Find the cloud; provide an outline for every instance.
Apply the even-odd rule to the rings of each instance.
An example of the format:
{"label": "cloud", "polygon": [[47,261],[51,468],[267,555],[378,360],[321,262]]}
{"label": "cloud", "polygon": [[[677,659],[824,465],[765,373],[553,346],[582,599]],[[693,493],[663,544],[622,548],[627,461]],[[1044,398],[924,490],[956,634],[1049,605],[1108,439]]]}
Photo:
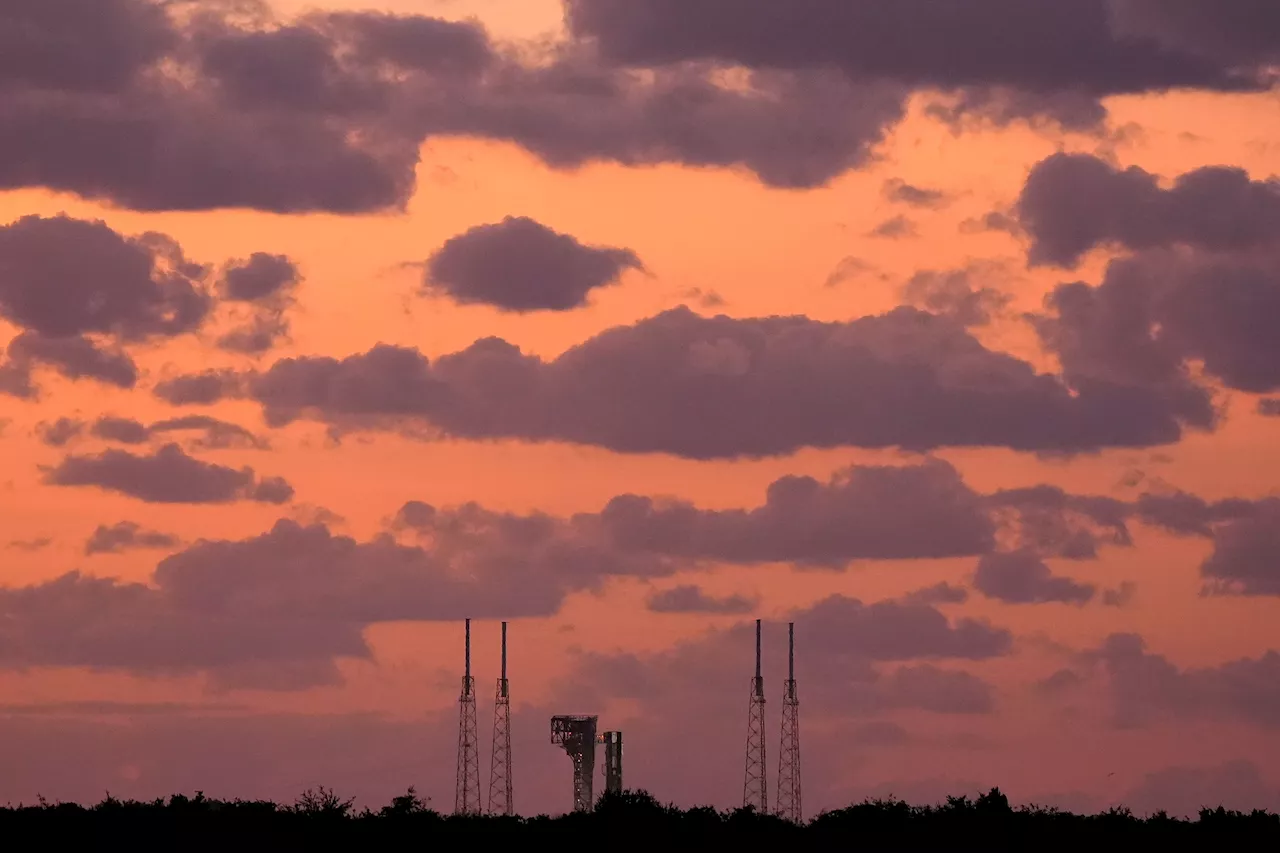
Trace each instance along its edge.
{"label": "cloud", "polygon": [[[657,70],[647,77],[599,64],[589,46],[575,44],[498,46],[478,23],[366,12],[313,12],[289,21],[273,20],[260,5],[256,24],[209,6],[160,23],[168,40],[162,53],[141,54],[130,73],[91,93],[50,80],[15,93],[0,89],[0,110],[7,133],[0,140],[0,187],[43,186],[138,210],[191,210],[236,207],[287,213],[318,211],[346,214],[403,209],[413,192],[420,145],[430,136],[467,136],[514,142],[558,169],[605,159],[629,165],[668,163],[746,169],[773,186],[815,186],[867,161],[888,126],[902,117],[905,93],[900,86],[871,82],[856,85],[831,72],[755,74],[746,88],[727,85],[710,69],[688,65]],[[75,63],[75,45],[66,43],[67,24],[47,16],[23,22],[32,38],[53,46],[47,62]],[[124,3],[111,4],[122,16],[112,27],[129,26]],[[145,148],[165,155],[140,161],[131,154]]]}
{"label": "cloud", "polygon": [[914,222],[907,217],[899,215],[883,221],[868,232],[868,236],[891,239],[909,238],[918,236],[918,231]]}
{"label": "cloud", "polygon": [[1094,287],[1081,282],[1060,284],[1046,299],[1045,312],[1032,318],[1044,345],[1059,358],[1067,381],[1106,380],[1134,387],[1144,386],[1165,399],[1191,423],[1208,424],[1215,418],[1211,392],[1193,377],[1190,363],[1197,362],[1206,376],[1236,390],[1260,394],[1280,388],[1280,342],[1259,319],[1280,311],[1280,252],[1238,255],[1211,254],[1185,249],[1153,249],[1110,262],[1101,283]]}
{"label": "cloud", "polygon": [[1107,496],[1070,494],[1059,487],[1043,484],[1035,486],[998,490],[986,498],[1004,533],[1002,542],[1006,550],[1039,554],[1043,556],[1077,560],[1095,559],[1102,544],[1127,547],[1133,544],[1127,522],[1135,512],[1133,505]]}
{"label": "cloud", "polygon": [[210,369],[198,373],[177,375],[157,382],[152,392],[155,396],[175,406],[196,405],[210,405],[227,397],[236,395],[243,385],[244,375],[235,371],[224,369]]}
{"label": "cloud", "polygon": [[[6,360],[0,364],[0,392],[32,399],[40,393],[32,378],[34,368],[45,364],[70,380],[90,379],[131,390],[140,378],[129,348],[202,330],[220,304],[209,280],[212,268],[188,260],[178,242],[160,233],[124,236],[98,220],[81,220],[62,215],[49,218],[31,215],[0,227],[0,317],[19,328],[6,347]],[[291,266],[286,259],[256,253],[249,262],[228,267],[221,291],[225,304],[238,304],[253,296],[247,328],[256,336],[266,335],[269,344],[288,331],[284,314],[289,284],[280,265]],[[239,328],[230,335],[250,334]],[[0,88],[0,114],[5,94]]]}
{"label": "cloud", "polygon": [[1148,652],[1141,637],[1134,634],[1111,634],[1101,647],[1085,656],[1100,666],[1107,679],[1117,723],[1123,726],[1139,726],[1163,718],[1237,721],[1268,728],[1280,727],[1280,708],[1276,685],[1280,683],[1280,654],[1270,649],[1260,657],[1239,659],[1215,666],[1181,669],[1162,656]]}
{"label": "cloud", "polygon": [[629,249],[584,245],[571,235],[559,233],[527,217],[508,217],[498,223],[477,226],[446,241],[425,263],[424,292],[443,294],[462,304],[485,304],[505,311],[523,313],[540,310],[565,311],[584,306],[593,290],[617,283],[626,270],[645,270],[638,256]]}
{"label": "cloud", "polygon": [[1174,817],[1194,819],[1202,809],[1224,808],[1248,812],[1258,808],[1275,812],[1280,804],[1280,793],[1264,781],[1256,764],[1243,758],[1207,767],[1176,766],[1145,774],[1142,781],[1123,796],[1120,800],[1137,815],[1148,815],[1163,811]]}
{"label": "cloud", "polygon": [[1214,550],[1201,566],[1201,573],[1210,591],[1246,595],[1280,595],[1280,500],[1272,499],[1259,503],[1255,512],[1246,516],[1226,521],[1217,527],[1214,533]]}
{"label": "cloud", "polygon": [[889,200],[914,207],[925,208],[937,208],[945,205],[948,200],[948,194],[940,190],[912,185],[898,178],[894,178],[885,182],[882,191]]}
{"label": "cloud", "polygon": [[1142,33],[1142,38],[1115,26],[1109,0],[1084,0],[1067,4],[1027,4],[1014,0],[960,4],[910,0],[889,6],[870,0],[817,0],[780,7],[769,0],[711,0],[694,4],[671,0],[635,4],[624,0],[568,0],[565,21],[577,38],[590,38],[607,60],[625,66],[648,66],[687,61],[710,61],[760,70],[839,69],[849,80],[888,80],[916,89],[956,92],[969,109],[989,108],[997,115],[1048,115],[1079,124],[1097,122],[1105,113],[1097,103],[1108,95],[1195,89],[1226,91],[1268,89],[1267,57],[1241,50],[1212,55]]}
{"label": "cloud", "polygon": [[647,607],[650,611],[661,613],[698,613],[736,615],[750,613],[759,603],[758,598],[750,598],[737,594],[719,598],[707,595],[700,587],[693,585],[683,585],[655,593],[648,598]]}
{"label": "cloud", "polygon": [[974,577],[974,587],[988,597],[1010,603],[1033,603],[1056,602],[1081,605],[1091,601],[1098,590],[1092,584],[1082,584],[1065,577],[1054,575],[1047,565],[1033,553],[1023,552],[986,554],[980,558]]}
{"label": "cloud", "polygon": [[946,582],[940,582],[932,586],[913,591],[902,597],[903,603],[931,605],[954,603],[965,603],[968,599],[969,595],[966,589],[954,586]]}
{"label": "cloud", "polygon": [[96,437],[113,442],[131,445],[144,444],[150,436],[150,429],[135,419],[107,415],[98,418],[91,427],[91,434]]}
{"label": "cloud", "polygon": [[953,317],[957,322],[966,327],[986,325],[1007,306],[1011,299],[1009,295],[991,287],[975,286],[974,278],[986,271],[976,265],[963,268],[945,271],[925,270],[913,274],[902,288],[902,295],[905,300],[933,313]]}
{"label": "cloud", "polygon": [[65,417],[60,417],[52,422],[41,422],[36,425],[35,432],[43,443],[52,447],[63,447],[76,438],[83,434],[86,424],[81,420]]}
{"label": "cloud", "polygon": [[1280,417],[1280,398],[1263,398],[1258,400],[1256,409],[1258,414],[1267,417]]}
{"label": "cloud", "polygon": [[763,505],[747,510],[702,510],[687,502],[625,494],[611,499],[598,515],[598,522],[616,547],[738,563],[786,561],[817,567],[842,567],[854,559],[945,558],[983,553],[994,546],[995,527],[979,496],[968,488],[951,465],[938,459],[914,466],[858,466],[838,471],[826,484],[809,477],[786,476],[771,483]]}
{"label": "cloud", "polygon": [[1229,14],[1222,14],[1223,9],[1195,0],[1110,0],[1112,26],[1120,33],[1152,38],[1172,48],[1227,61],[1246,62],[1274,62],[1280,54],[1280,15],[1271,3],[1259,2],[1232,5]]}
{"label": "cloud", "polygon": [[1237,251],[1275,244],[1280,237],[1280,185],[1273,180],[1253,181],[1241,167],[1207,166],[1178,176],[1167,190],[1161,186],[1159,177],[1136,166],[1120,169],[1092,155],[1057,153],[1036,164],[1028,177],[1015,206],[1019,222],[1031,239],[1030,264],[1075,267],[1086,253],[1095,248],[1114,245],[1135,251],[1182,245],[1214,251]]}
{"label": "cloud", "polygon": [[136,0],[64,0],[57,6],[38,0],[12,0],[5,8],[6,25],[0,46],[0,89],[24,87],[46,87],[88,92],[110,91],[133,80],[141,70],[164,54],[173,45],[173,34],[160,6]]}
{"label": "cloud", "polygon": [[51,537],[36,537],[38,538],[13,540],[9,542],[7,547],[11,549],[31,553],[43,550],[51,545],[53,541]]}
{"label": "cloud", "polygon": [[95,455],[68,455],[57,466],[45,471],[44,480],[53,486],[91,486],[123,494],[151,503],[222,503],[243,500],[280,504],[292,499],[293,490],[286,481],[277,477],[258,478],[252,468],[235,469],[198,460],[186,454],[177,444],[164,444],[151,455],[136,455],[126,451],[111,449]]}
{"label": "cloud", "polygon": [[873,272],[875,268],[864,260],[853,256],[849,256],[842,259],[828,276],[824,283],[824,287],[835,287],[869,273]]}
{"label": "cloud", "polygon": [[241,426],[206,415],[191,415],[160,420],[147,425],[133,419],[107,415],[94,422],[91,432],[94,436],[105,440],[128,445],[140,445],[154,438],[177,432],[197,432],[203,434],[191,442],[192,447],[206,449],[248,448],[261,449],[268,447],[267,442]]}
{"label": "cloud", "polygon": [[301,275],[295,263],[286,256],[258,252],[243,261],[232,262],[225,267],[218,287],[223,299],[232,304],[236,326],[218,338],[218,345],[225,350],[252,355],[261,354],[287,338],[291,327],[285,312],[294,304],[293,292],[301,281]]}
{"label": "cloud", "polygon": [[45,337],[33,332],[24,332],[13,338],[7,346],[8,363],[4,366],[11,376],[10,381],[0,384],[0,389],[21,397],[35,397],[39,392],[32,383],[31,373],[38,364],[47,365],[66,378],[73,380],[90,379],[125,389],[134,387],[138,379],[138,369],[131,357],[118,346],[103,345],[85,336]]}
{"label": "cloud", "polygon": [[0,589],[0,664],[7,666],[74,666],[158,674],[207,672],[220,684],[289,690],[338,680],[335,658],[371,656],[361,632],[379,622],[501,618],[551,615],[569,591],[596,588],[610,576],[653,576],[667,571],[659,560],[608,557],[564,538],[539,520],[487,513],[473,507],[416,518],[426,547],[401,545],[385,535],[366,542],[332,534],[323,524],[305,526],[281,519],[266,533],[240,541],[200,541],[161,560],[147,585],[72,573],[39,584]]}
{"label": "cloud", "polygon": [[174,535],[145,529],[135,522],[122,521],[112,525],[99,525],[85,542],[84,551],[85,556],[110,553],[114,554],[130,550],[147,549],[166,549],[176,547],[181,541]]}
{"label": "cloud", "polygon": [[301,357],[280,360],[248,383],[273,427],[308,417],[342,428],[393,428],[408,422],[454,438],[569,442],[629,453],[661,452],[696,459],[776,456],[807,447],[901,447],[918,451],[945,446],[993,446],[1024,450],[1070,452],[1118,446],[1148,446],[1176,441],[1182,434],[1181,416],[1208,427],[1208,414],[1152,389],[1088,377],[1073,388],[1012,356],[987,349],[953,320],[906,308],[845,322],[823,323],[799,316],[744,319],[699,316],[683,306],[627,326],[610,328],[547,362],[491,337],[431,362],[415,349],[382,345],[347,358]]}
{"label": "cloud", "polygon": [[31,215],[0,228],[0,316],[42,338],[58,340],[91,334],[110,335],[122,342],[143,340],[155,336],[171,336],[195,329],[207,315],[212,302],[201,284],[202,269],[185,260],[175,242],[155,234],[128,239],[99,221],[85,221],[62,216],[47,218]]}
{"label": "cloud", "polygon": [[1181,490],[1141,494],[1135,503],[1134,514],[1145,523],[1178,534],[1212,537],[1215,525],[1220,522],[1245,519],[1251,517],[1271,501],[1265,500],[1256,502],[1244,499],[1234,498],[1212,502]]}
{"label": "cloud", "polygon": [[232,263],[224,270],[220,285],[223,298],[232,301],[261,303],[279,299],[300,282],[300,275],[296,266],[287,256],[255,253],[246,260]]}

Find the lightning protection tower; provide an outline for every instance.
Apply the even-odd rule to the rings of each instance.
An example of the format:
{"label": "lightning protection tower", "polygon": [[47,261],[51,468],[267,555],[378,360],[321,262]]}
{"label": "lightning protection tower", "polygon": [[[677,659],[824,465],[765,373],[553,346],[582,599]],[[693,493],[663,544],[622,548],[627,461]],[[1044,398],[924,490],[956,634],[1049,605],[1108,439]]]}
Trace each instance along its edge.
{"label": "lightning protection tower", "polygon": [[509,685],[507,677],[507,621],[501,622],[501,676],[497,682],[493,731],[491,767],[489,793],[489,815],[514,815],[509,696]]}
{"label": "lightning protection tower", "polygon": [[756,645],[755,674],[751,684],[746,752],[743,807],[754,807],[759,814],[768,814],[767,779],[765,737],[765,699],[761,666],[761,619],[756,621]]}
{"label": "lightning protection tower", "polygon": [[801,773],[799,726],[799,706],[794,667],[794,623],[789,623],[788,630],[789,637],[788,676],[783,693],[781,739],[779,758],[778,783],[776,794],[777,815],[796,824],[802,822]]}
{"label": "lightning protection tower", "polygon": [[589,812],[593,805],[593,779],[597,738],[598,716],[572,715],[561,715],[551,718],[551,740],[553,744],[561,745],[572,760],[574,771],[573,785],[574,795],[574,812]]}
{"label": "lightning protection tower", "polygon": [[475,815],[480,813],[478,740],[475,692],[475,681],[471,674],[470,619],[465,619],[465,670],[459,702],[460,707],[455,799],[455,814]]}

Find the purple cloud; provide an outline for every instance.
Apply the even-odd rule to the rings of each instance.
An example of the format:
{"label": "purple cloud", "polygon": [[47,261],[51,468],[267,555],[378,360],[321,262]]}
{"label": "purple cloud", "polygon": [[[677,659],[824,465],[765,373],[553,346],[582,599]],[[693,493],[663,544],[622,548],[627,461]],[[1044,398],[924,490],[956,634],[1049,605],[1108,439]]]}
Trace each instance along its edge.
{"label": "purple cloud", "polygon": [[738,318],[700,316],[680,307],[632,325],[612,328],[546,362],[492,337],[430,363],[418,350],[383,345],[347,358],[306,357],[283,359],[250,381],[249,395],[261,403],[269,423],[279,426],[301,418],[313,418],[341,428],[391,427],[408,422],[431,426],[436,434],[473,439],[509,438],[577,443],[630,453],[661,452],[698,459],[774,456],[806,447],[901,447],[918,450],[947,446],[1001,446],[1021,450],[1077,451],[1112,446],[1149,446],[1178,440],[1184,416],[1205,427],[1212,420],[1200,410],[1152,389],[1088,378],[1073,389],[1015,357],[988,350],[955,321],[907,308],[846,322],[822,323],[803,317]]}
{"label": "purple cloud", "polygon": [[626,270],[645,270],[638,256],[629,249],[584,245],[571,235],[559,233],[527,217],[507,217],[499,223],[477,226],[450,239],[426,261],[424,292],[443,294],[462,304],[486,304],[504,311],[523,313],[540,310],[565,311],[586,305],[592,291],[616,283]]}
{"label": "purple cloud", "polygon": [[652,594],[647,601],[647,607],[650,611],[660,613],[695,613],[729,615],[739,615],[751,612],[759,603],[758,598],[751,598],[736,594],[724,597],[716,597],[708,595],[697,585],[682,585]]}
{"label": "purple cloud", "polygon": [[175,406],[198,405],[209,405],[227,397],[236,395],[243,386],[244,375],[231,370],[208,369],[199,373],[178,375],[157,382],[153,390],[155,396]]}
{"label": "purple cloud", "polygon": [[1094,598],[1098,588],[1090,584],[1082,584],[1065,577],[1054,575],[1047,565],[1032,552],[998,552],[983,555],[978,562],[974,577],[974,587],[988,597],[1006,602],[1023,604],[1053,602],[1083,605]]}
{"label": "purple cloud", "polygon": [[882,191],[886,198],[892,201],[920,208],[937,208],[942,206],[948,201],[948,195],[943,191],[926,187],[921,187],[910,184],[898,178],[894,178],[885,182]]}
{"label": "purple cloud", "polygon": [[1157,176],[1135,166],[1122,170],[1092,155],[1057,153],[1036,164],[1027,179],[1016,206],[1017,218],[1032,240],[1028,259],[1034,265],[1076,266],[1089,250],[1114,244],[1134,251],[1182,245],[1217,251],[1235,251],[1275,244],[1280,237],[1280,186],[1274,181],[1252,181],[1243,169],[1223,166],[1204,167],[1177,177],[1168,189],[1161,187]]}
{"label": "purple cloud", "polygon": [[150,455],[136,455],[126,451],[111,449],[96,455],[69,455],[43,475],[46,483],[59,486],[90,486],[131,496],[143,501],[155,503],[222,503],[240,500],[249,500],[277,504],[286,502],[292,497],[293,489],[281,478],[258,479],[252,468],[235,469],[198,460],[188,455],[175,444],[166,444]]}
{"label": "purple cloud", "polygon": [[99,554],[114,554],[130,550],[151,549],[166,549],[175,547],[181,542],[176,536],[142,528],[139,524],[129,521],[122,521],[112,525],[99,525],[85,542],[84,553],[87,557]]}
{"label": "purple cloud", "polygon": [[1280,683],[1280,653],[1270,649],[1260,657],[1235,660],[1215,666],[1182,669],[1162,656],[1148,652],[1142,638],[1133,634],[1112,634],[1101,647],[1085,656],[1101,667],[1108,682],[1117,722],[1125,726],[1138,726],[1162,718],[1200,719],[1240,721],[1267,728],[1280,727],[1280,704],[1276,685]]}

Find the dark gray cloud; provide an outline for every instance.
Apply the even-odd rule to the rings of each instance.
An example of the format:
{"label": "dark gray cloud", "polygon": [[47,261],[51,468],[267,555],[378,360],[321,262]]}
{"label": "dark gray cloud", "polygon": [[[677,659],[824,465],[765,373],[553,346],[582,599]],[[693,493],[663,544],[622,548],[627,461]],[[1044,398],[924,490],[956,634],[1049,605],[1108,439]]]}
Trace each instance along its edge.
{"label": "dark gray cloud", "polygon": [[150,431],[146,425],[131,418],[106,415],[97,419],[91,427],[91,434],[98,438],[113,442],[131,445],[143,444],[150,438]]}
{"label": "dark gray cloud", "polygon": [[1260,502],[1249,514],[1222,523],[1214,530],[1214,550],[1201,566],[1201,573],[1210,591],[1246,595],[1280,595],[1280,498]]}
{"label": "dark gray cloud", "polygon": [[170,336],[195,329],[204,320],[212,303],[202,284],[203,269],[186,261],[176,243],[157,234],[128,239],[101,222],[59,217],[27,216],[0,228],[0,317],[43,338],[66,339],[88,334],[111,335],[121,341],[136,341],[155,336]]}
{"label": "dark gray cloud", "polygon": [[255,253],[246,260],[232,263],[224,270],[220,283],[220,288],[223,298],[231,301],[260,303],[279,299],[299,283],[301,277],[297,267],[287,256]]}
{"label": "dark gray cloud", "polygon": [[448,240],[425,263],[424,291],[445,295],[462,304],[484,304],[506,311],[522,313],[541,310],[566,311],[585,305],[593,290],[617,283],[626,270],[645,270],[640,258],[630,249],[584,245],[571,235],[559,233],[527,217],[506,217],[499,223],[476,226]]}
{"label": "dark gray cloud", "polygon": [[1039,553],[1044,556],[1078,560],[1095,559],[1102,545],[1127,547],[1133,544],[1127,522],[1133,514],[1133,507],[1127,503],[1107,496],[1070,494],[1059,487],[1043,484],[1037,486],[998,490],[986,498],[1006,537],[1002,540],[1007,550]]}
{"label": "dark gray cloud", "polygon": [[759,604],[759,599],[736,594],[719,598],[707,594],[697,585],[681,585],[651,595],[647,600],[647,608],[651,611],[661,613],[690,613],[739,615],[749,613]]}
{"label": "dark gray cloud", "polygon": [[969,597],[968,591],[962,587],[958,587],[944,581],[929,587],[918,589],[902,597],[903,603],[932,605],[954,603],[965,603]]}
{"label": "dark gray cloud", "polygon": [[91,429],[92,435],[105,440],[128,445],[140,445],[158,437],[167,437],[174,433],[194,432],[200,434],[190,442],[190,447],[204,449],[225,449],[229,448],[264,449],[269,446],[267,442],[247,429],[236,424],[206,415],[191,415],[165,419],[148,424],[129,418],[108,415],[97,418]]}
{"label": "dark gray cloud", "polygon": [[181,543],[175,535],[145,529],[135,522],[122,521],[111,525],[99,525],[85,542],[84,551],[85,556],[108,553],[119,553],[130,550],[175,548]]}
{"label": "dark gray cloud", "polygon": [[227,369],[210,369],[198,373],[177,375],[157,382],[153,389],[153,394],[174,406],[199,405],[210,405],[227,397],[236,396],[240,391],[244,382],[244,375],[236,371]]}
{"label": "dark gray cloud", "polygon": [[288,502],[294,491],[283,479],[272,477],[259,479],[252,468],[235,469],[198,460],[186,454],[178,445],[170,443],[162,446],[151,455],[136,455],[126,451],[113,449],[94,455],[69,455],[43,475],[46,483],[61,486],[91,486],[128,495],[147,502],[160,503],[222,503],[239,500],[250,500],[276,504]]}
{"label": "dark gray cloud", "polygon": [[1090,249],[1114,245],[1137,251],[1181,245],[1216,251],[1235,251],[1275,244],[1280,237],[1280,184],[1273,180],[1253,181],[1241,167],[1208,166],[1178,176],[1168,189],[1161,186],[1159,177],[1135,166],[1123,170],[1092,155],[1057,153],[1036,164],[1027,179],[1015,208],[1020,224],[1032,240],[1028,258],[1033,265],[1050,264],[1073,268]]}
{"label": "dark gray cloud", "polygon": [[31,553],[37,552],[43,550],[51,545],[54,540],[50,537],[35,537],[37,538],[12,540],[8,544],[8,548],[15,550]]}
{"label": "dark gray cloud", "polygon": [[8,0],[0,11],[0,89],[51,88],[87,92],[109,92],[132,82],[141,71],[164,54],[176,40],[160,5],[144,0]]}
{"label": "dark gray cloud", "polygon": [[946,192],[931,188],[912,185],[898,178],[887,180],[882,189],[883,193],[889,200],[921,208],[937,208],[943,206],[949,200]]}
{"label": "dark gray cloud", "polygon": [[912,88],[955,92],[974,108],[998,98],[1004,111],[1017,115],[1045,113],[1061,118],[1098,119],[1102,110],[1087,106],[1108,95],[1188,88],[1216,90],[1265,89],[1269,85],[1265,60],[1249,50],[1215,56],[1156,35],[1151,28],[1117,27],[1108,0],[1062,0],[1032,4],[1011,0],[938,4],[927,0],[904,0],[888,5],[868,0],[804,0],[780,6],[770,0],[709,0],[693,4],[670,0],[634,4],[625,0],[567,0],[568,27],[581,38],[591,37],[608,61],[641,66],[695,60],[766,69],[838,68],[850,79],[894,80]]}
{"label": "dark gray cloud", "polygon": [[902,287],[902,295],[905,300],[933,313],[952,317],[966,327],[987,325],[995,315],[1000,313],[1011,300],[1009,295],[995,288],[980,284],[974,280],[983,274],[979,267],[973,266],[944,271],[926,270],[915,273]]}
{"label": "dark gray cloud", "polygon": [[947,446],[1002,446],[1014,449],[1070,452],[1113,446],[1148,446],[1176,441],[1182,434],[1181,416],[1208,427],[1209,415],[1151,388],[1086,377],[1074,389],[1010,355],[988,350],[954,320],[906,308],[845,322],[823,323],[800,317],[739,318],[700,316],[682,307],[630,325],[612,328],[548,361],[525,354],[503,340],[490,338],[430,363],[418,350],[383,345],[347,358],[306,357],[283,359],[250,381],[249,391],[274,427],[307,417],[341,428],[391,427],[410,422],[456,438],[512,438],[593,445],[627,453],[661,452],[699,459],[778,456],[805,447],[901,447],[918,450]]}
{"label": "dark gray cloud", "polygon": [[1280,11],[1268,0],[1246,0],[1225,6],[1204,0],[1109,0],[1113,26],[1118,32],[1153,38],[1175,49],[1188,51],[1226,61],[1274,63],[1280,56]]}
{"label": "dark gray cloud", "polygon": [[1280,417],[1280,398],[1271,397],[1259,399],[1256,407],[1257,413],[1265,417]]}
{"label": "dark gray cloud", "polygon": [[974,587],[988,597],[1007,602],[1020,604],[1054,602],[1082,605],[1092,600],[1098,591],[1093,584],[1083,584],[1066,577],[1055,575],[1042,559],[1030,552],[1000,552],[983,555],[978,562],[974,577]]}
{"label": "dark gray cloud", "polygon": [[1248,812],[1258,808],[1275,812],[1280,805],[1280,791],[1270,787],[1263,778],[1257,765],[1245,759],[1234,759],[1215,766],[1203,767],[1176,766],[1145,774],[1142,781],[1119,800],[1138,815],[1148,815],[1163,811],[1172,817],[1195,819],[1203,808],[1215,809],[1220,807]]}
{"label": "dark gray cloud", "polygon": [[[42,364],[73,380],[90,379],[128,389],[136,386],[140,372],[127,348],[200,330],[212,315],[217,303],[208,281],[212,268],[189,261],[176,241],[160,233],[124,236],[100,221],[80,220],[61,215],[50,218],[29,215],[0,228],[0,317],[18,327],[19,333],[7,344],[5,361],[0,364],[0,392],[32,399],[40,394],[32,372]],[[229,267],[222,294],[232,302],[255,298],[247,328],[232,331],[242,339],[240,348],[258,352],[288,332],[283,312],[288,303],[277,257],[256,254],[249,263]]]}
{"label": "dark gray cloud", "polygon": [[1147,651],[1143,639],[1135,634],[1112,634],[1100,648],[1086,656],[1101,667],[1107,678],[1118,724],[1135,727],[1163,718],[1208,719],[1240,721],[1268,728],[1280,727],[1280,654],[1271,649],[1259,657],[1234,660],[1215,666],[1182,669],[1162,656]]}
{"label": "dark gray cloud", "polygon": [[234,327],[218,339],[218,346],[229,351],[252,355],[261,354],[289,337],[290,323],[286,313],[294,302],[293,292],[301,281],[301,275],[295,263],[286,256],[258,252],[243,261],[232,262],[224,270],[218,287],[223,299],[232,304]]}
{"label": "dark gray cloud", "polygon": [[0,590],[0,663],[10,666],[81,666],[155,673],[204,671],[229,684],[253,683],[272,690],[336,681],[335,657],[370,657],[362,630],[375,622],[540,617],[554,613],[569,590],[595,589],[610,576],[654,576],[668,571],[661,560],[618,557],[569,539],[539,518],[501,515],[470,506],[451,511],[423,511],[412,517],[428,546],[401,545],[385,534],[365,543],[333,534],[322,524],[303,526],[284,519],[263,535],[237,541],[200,541],[160,561],[148,586],[71,574],[39,584]]}
{"label": "dark gray cloud", "polygon": [[[711,68],[684,66],[662,69],[647,78],[602,65],[581,45],[534,46],[532,51],[508,51],[493,44],[479,24],[366,12],[313,13],[268,27],[251,26],[207,6],[171,28],[177,37],[171,49],[102,92],[89,93],[52,84],[8,95],[0,89],[0,187],[43,186],[142,210],[183,210],[246,207],[285,213],[323,211],[348,214],[403,208],[412,194],[420,145],[431,135],[466,135],[515,142],[556,168],[569,168],[604,159],[631,165],[665,163],[744,168],[771,185],[815,186],[865,162],[889,125],[901,118],[906,93],[899,84],[853,83],[835,73],[757,73],[746,89],[719,82]],[[46,17],[34,31],[56,44],[62,36],[59,19]],[[131,154],[141,149],[165,155],[141,160]]]}
{"label": "dark gray cloud", "polygon": [[867,236],[890,239],[898,239],[916,237],[918,233],[915,223],[906,216],[898,215],[883,221],[869,231]]}
{"label": "dark gray cloud", "polygon": [[1264,506],[1271,502],[1266,500],[1258,502],[1245,499],[1234,498],[1210,502],[1196,495],[1180,491],[1166,491],[1141,494],[1134,504],[1134,513],[1142,522],[1178,534],[1212,537],[1214,526],[1220,522],[1251,518]]}
{"label": "dark gray cloud", "polygon": [[138,378],[138,368],[130,356],[119,347],[102,345],[85,336],[47,337],[31,332],[23,332],[12,339],[7,348],[8,361],[3,367],[9,375],[9,382],[0,381],[0,389],[19,397],[29,398],[39,396],[39,390],[34,383],[33,371],[39,365],[47,365],[66,378],[73,380],[89,379],[127,389],[134,387]]}
{"label": "dark gray cloud", "polygon": [[617,547],[740,563],[786,561],[817,567],[841,567],[856,559],[941,558],[981,554],[995,546],[995,527],[981,497],[968,488],[952,465],[937,459],[914,466],[858,466],[839,471],[826,484],[809,477],[786,476],[769,485],[764,505],[748,510],[702,510],[687,502],[625,494],[611,499],[598,516],[598,523]]}
{"label": "dark gray cloud", "polygon": [[65,417],[60,417],[52,422],[39,422],[35,428],[35,433],[43,443],[53,447],[62,447],[66,445],[72,440],[83,434],[86,424],[81,420]]}
{"label": "dark gray cloud", "polygon": [[1033,318],[1044,345],[1058,356],[1068,381],[1104,380],[1146,388],[1165,399],[1192,423],[1207,424],[1215,418],[1210,392],[1192,376],[1191,362],[1202,365],[1204,374],[1232,389],[1260,394],[1280,388],[1280,343],[1263,318],[1280,313],[1280,253],[1225,254],[1173,249],[1152,249],[1110,262],[1101,283],[1094,287],[1078,281],[1059,285],[1046,300],[1046,312]]}

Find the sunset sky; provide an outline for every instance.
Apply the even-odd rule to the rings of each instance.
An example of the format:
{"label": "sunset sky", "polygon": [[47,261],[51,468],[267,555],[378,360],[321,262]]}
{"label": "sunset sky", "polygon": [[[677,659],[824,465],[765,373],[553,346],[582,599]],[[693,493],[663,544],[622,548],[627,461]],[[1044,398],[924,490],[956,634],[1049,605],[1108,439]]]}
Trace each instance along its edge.
{"label": "sunset sky", "polygon": [[510,620],[516,810],[559,814],[572,806],[569,759],[548,741],[551,714],[591,713],[626,736],[625,783],[681,805],[740,806],[755,618],[763,619],[770,776],[776,767],[788,621],[795,621],[806,815],[888,793],[921,803],[999,785],[1015,802],[1189,813],[1204,805],[1280,808],[1280,191],[1280,6],[1261,0],[301,0],[3,0],[0,20],[0,802],[163,796],[177,792],[286,801],[320,783],[375,809],[412,785],[438,809],[452,810],[463,617],[473,618],[483,789],[487,791],[499,620]]}

